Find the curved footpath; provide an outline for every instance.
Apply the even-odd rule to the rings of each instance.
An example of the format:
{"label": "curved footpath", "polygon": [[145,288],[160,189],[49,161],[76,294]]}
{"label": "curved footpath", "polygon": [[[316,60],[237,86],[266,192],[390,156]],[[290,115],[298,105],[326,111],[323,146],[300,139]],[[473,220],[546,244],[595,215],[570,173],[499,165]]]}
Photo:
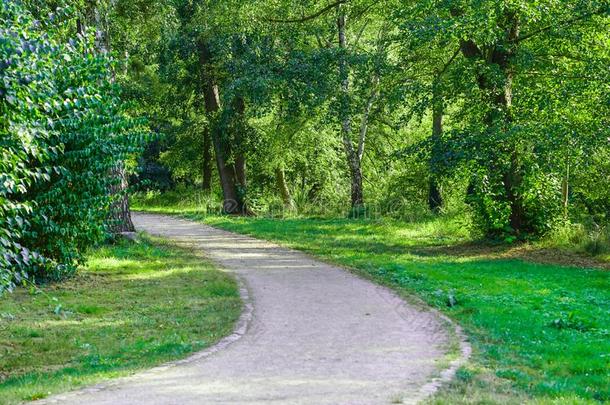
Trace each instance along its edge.
{"label": "curved footpath", "polygon": [[198,223],[172,217],[148,214],[132,214],[136,229],[194,246],[216,263],[235,274],[240,281],[246,306],[234,333],[215,346],[188,358],[108,383],[53,397],[39,402],[70,404],[321,404],[363,404],[414,403],[424,398],[437,388],[439,381],[451,377],[456,365],[441,373],[437,360],[443,360],[449,337],[443,321],[436,312],[424,311],[408,304],[387,289],[353,275],[345,270],[313,259],[305,254],[256,239],[220,230]]}

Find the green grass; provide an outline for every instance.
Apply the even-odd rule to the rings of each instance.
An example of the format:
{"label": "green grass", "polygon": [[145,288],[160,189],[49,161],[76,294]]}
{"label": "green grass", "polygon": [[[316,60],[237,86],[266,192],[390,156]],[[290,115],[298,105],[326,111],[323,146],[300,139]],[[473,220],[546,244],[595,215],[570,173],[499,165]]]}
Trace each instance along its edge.
{"label": "green grass", "polygon": [[197,214],[218,215],[222,207],[222,201],[203,191],[190,188],[180,188],[182,189],[162,193],[157,191],[137,192],[130,197],[130,205],[132,209],[136,211],[141,210],[152,212],[174,214]]}
{"label": "green grass", "polygon": [[143,239],[137,242],[123,241],[91,251],[88,264],[73,278],[64,282],[42,287],[42,292],[20,289],[0,299],[0,404],[11,404],[30,399],[36,399],[110,378],[124,375],[174,359],[182,358],[195,351],[211,345],[230,332],[241,311],[241,303],[236,283],[233,279],[189,251],[172,246],[158,240]]}
{"label": "green grass", "polygon": [[603,256],[595,258],[558,248],[549,241],[520,246],[490,245],[470,240],[467,225],[458,219],[443,217],[411,223],[386,220],[234,218],[198,214],[196,201],[185,202],[181,208],[157,195],[155,205],[141,199],[138,208],[157,212],[176,213],[222,228],[270,240],[311,253],[332,262],[347,266],[357,273],[394,289],[407,298],[415,295],[442,311],[463,326],[473,346],[473,358],[458,372],[456,380],[432,399],[433,403],[598,403],[610,401],[610,272],[593,267],[609,267]]}
{"label": "green grass", "polygon": [[[597,267],[601,265],[610,269],[610,224],[598,225],[591,218],[583,219],[584,223],[568,223],[561,225],[541,239],[529,243],[526,250],[522,249],[518,251],[511,249],[511,256],[517,254],[522,257],[527,257],[536,261],[562,262],[583,267]],[[151,191],[134,193],[130,198],[131,209],[152,212],[181,215],[208,216],[221,216],[222,201],[220,196],[191,187],[179,186],[177,189],[165,192]],[[430,238],[439,235],[445,238],[449,236],[462,243],[470,240],[468,229],[472,226],[464,213],[466,206],[453,206],[451,213],[439,219],[427,212],[427,207],[419,207],[406,212],[393,213],[404,221],[412,222],[425,227],[417,232],[416,238],[423,238],[431,242]],[[263,204],[253,209],[261,216],[271,218],[327,218],[346,217],[348,212],[339,207],[317,206],[306,205],[295,210],[286,211],[280,202],[279,206]],[[385,215],[375,209],[368,211],[369,218],[380,219]],[[547,253],[545,257],[539,253]],[[534,250],[534,257],[530,254]]]}

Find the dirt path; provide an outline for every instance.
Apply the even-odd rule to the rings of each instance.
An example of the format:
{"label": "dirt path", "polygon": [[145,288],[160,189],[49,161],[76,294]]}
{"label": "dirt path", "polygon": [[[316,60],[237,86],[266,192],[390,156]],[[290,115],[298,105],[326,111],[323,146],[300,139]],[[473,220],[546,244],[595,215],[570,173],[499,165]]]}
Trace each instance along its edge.
{"label": "dirt path", "polygon": [[237,275],[246,287],[241,291],[247,301],[246,309],[234,334],[210,350],[196,354],[187,360],[164,366],[107,384],[51,398],[44,402],[100,404],[360,404],[414,403],[425,397],[437,384],[431,381],[440,371],[436,361],[443,358],[448,337],[441,320],[433,313],[422,311],[405,303],[388,290],[357,277],[344,270],[315,260],[301,253],[266,242],[216,229],[198,223],[160,215],[134,214],[134,223],[138,229],[186,244],[193,244],[215,262]]}

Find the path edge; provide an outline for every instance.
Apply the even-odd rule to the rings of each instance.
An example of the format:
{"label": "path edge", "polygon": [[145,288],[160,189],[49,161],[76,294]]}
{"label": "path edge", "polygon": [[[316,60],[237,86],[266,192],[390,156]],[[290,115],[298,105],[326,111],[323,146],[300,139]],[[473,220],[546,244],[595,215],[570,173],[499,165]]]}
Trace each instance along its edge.
{"label": "path edge", "polygon": [[[459,356],[449,362],[449,366],[441,370],[437,376],[432,378],[429,382],[420,387],[417,398],[415,398],[416,402],[420,403],[430,398],[437,393],[454,379],[459,368],[466,364],[472,355],[472,348],[468,339],[461,326],[446,315],[434,308],[428,306],[428,310],[452,328],[459,345]],[[419,297],[413,297],[415,298],[419,300]]]}

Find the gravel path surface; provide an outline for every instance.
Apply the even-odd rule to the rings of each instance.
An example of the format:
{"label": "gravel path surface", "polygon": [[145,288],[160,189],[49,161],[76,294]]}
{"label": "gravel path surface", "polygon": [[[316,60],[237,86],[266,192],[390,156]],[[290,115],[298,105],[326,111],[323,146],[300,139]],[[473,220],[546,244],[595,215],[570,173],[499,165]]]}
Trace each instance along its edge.
{"label": "gravel path surface", "polygon": [[434,390],[439,371],[436,361],[443,358],[449,337],[442,321],[435,312],[427,312],[408,304],[387,289],[357,277],[345,270],[313,259],[305,254],[264,241],[220,230],[194,222],[167,216],[133,213],[136,229],[194,246],[219,265],[236,275],[242,284],[242,295],[246,301],[245,309],[233,334],[215,346],[188,359],[159,367],[105,384],[49,398],[44,403],[81,404],[308,404],[316,405],[415,403]]}

